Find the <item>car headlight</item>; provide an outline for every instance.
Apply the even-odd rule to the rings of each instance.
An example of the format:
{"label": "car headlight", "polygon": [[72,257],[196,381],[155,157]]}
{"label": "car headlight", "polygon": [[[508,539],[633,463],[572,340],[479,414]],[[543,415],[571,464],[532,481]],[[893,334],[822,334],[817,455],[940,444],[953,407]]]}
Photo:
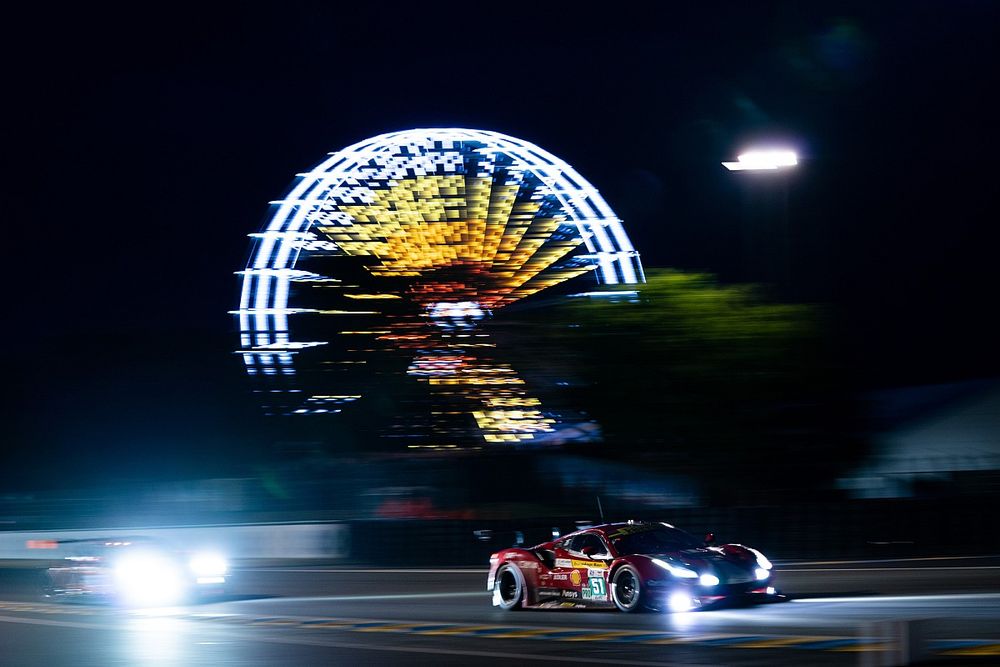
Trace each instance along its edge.
{"label": "car headlight", "polygon": [[750,547],[746,548],[756,556],[757,563],[759,567],[765,570],[771,570],[773,566],[771,562],[759,551]]}
{"label": "car headlight", "polygon": [[118,593],[126,603],[142,605],[161,605],[174,603],[182,596],[184,587],[177,565],[168,557],[155,553],[133,553],[124,555],[115,563],[114,572]]}
{"label": "car headlight", "polygon": [[652,562],[662,568],[667,570],[672,575],[679,578],[698,578],[699,575],[694,571],[686,567],[672,564],[657,558],[653,558]]}
{"label": "car headlight", "polygon": [[686,594],[677,592],[671,595],[668,600],[669,609],[674,612],[685,612],[691,610],[694,605],[692,598]]}
{"label": "car headlight", "polygon": [[771,573],[767,570],[759,567],[755,569],[755,575],[757,580],[764,580],[768,578]]}
{"label": "car headlight", "polygon": [[720,580],[716,575],[706,573],[699,576],[699,582],[702,586],[709,587],[714,587],[720,583]]}
{"label": "car headlight", "polygon": [[198,578],[207,577],[222,577],[228,573],[228,564],[225,558],[220,555],[211,553],[194,554],[189,563],[190,569]]}

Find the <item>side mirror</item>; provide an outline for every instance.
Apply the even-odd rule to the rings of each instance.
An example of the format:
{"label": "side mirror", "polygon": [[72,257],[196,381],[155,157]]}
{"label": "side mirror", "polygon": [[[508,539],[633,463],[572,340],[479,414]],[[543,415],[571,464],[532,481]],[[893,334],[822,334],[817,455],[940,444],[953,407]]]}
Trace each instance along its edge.
{"label": "side mirror", "polygon": [[715,543],[715,537],[714,533],[708,532],[704,537],[704,545],[709,546]]}

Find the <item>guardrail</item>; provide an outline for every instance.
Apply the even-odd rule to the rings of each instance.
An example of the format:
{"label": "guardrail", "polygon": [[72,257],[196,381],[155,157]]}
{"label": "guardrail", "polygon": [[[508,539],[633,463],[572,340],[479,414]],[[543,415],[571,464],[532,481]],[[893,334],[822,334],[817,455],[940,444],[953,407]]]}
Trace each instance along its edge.
{"label": "guardrail", "polygon": [[[484,565],[490,553],[521,541],[526,547],[551,539],[554,527],[564,534],[581,526],[581,519],[597,520],[595,516],[488,519],[359,519],[351,521],[320,521],[230,522],[207,525],[138,528],[0,531],[0,559],[55,559],[64,557],[46,546],[61,540],[144,535],[166,540],[183,549],[215,548],[226,551],[232,558],[343,561],[381,565]],[[764,550],[772,559],[866,558],[1000,553],[1000,515],[987,511],[997,496],[971,496],[967,497],[826,502],[804,504],[682,508],[614,517],[667,521],[698,536],[711,531],[719,542],[742,542]]]}
{"label": "guardrail", "polygon": [[317,559],[332,560],[348,558],[350,551],[350,527],[344,523],[288,523],[284,524],[249,524],[72,530],[63,531],[52,530],[0,532],[0,560],[53,560],[65,557],[70,549],[66,541],[94,539],[123,539],[141,537],[158,540],[179,550],[217,550],[233,558],[248,559]]}

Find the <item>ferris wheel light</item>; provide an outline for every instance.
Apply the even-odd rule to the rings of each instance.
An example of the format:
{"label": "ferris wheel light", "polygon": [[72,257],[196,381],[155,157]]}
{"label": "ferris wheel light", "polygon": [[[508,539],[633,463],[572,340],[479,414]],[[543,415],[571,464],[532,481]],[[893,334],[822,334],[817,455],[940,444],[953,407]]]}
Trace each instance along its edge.
{"label": "ferris wheel light", "polygon": [[[295,322],[329,316],[381,315],[380,320],[363,320],[334,335],[374,340],[350,344],[348,352],[361,354],[393,348],[414,350],[408,373],[453,395],[475,396],[484,408],[472,413],[486,442],[523,442],[555,431],[556,422],[541,410],[504,410],[538,403],[518,388],[523,382],[509,365],[475,354],[474,347],[496,347],[477,332],[477,322],[499,308],[591,272],[600,286],[644,283],[641,263],[620,220],[595,187],[568,164],[535,144],[495,132],[456,128],[430,128],[388,133],[367,139],[332,153],[313,169],[299,173],[287,194],[271,201],[270,219],[256,235],[247,269],[238,273],[242,281],[238,317],[243,357],[249,375],[293,375],[297,365],[324,358],[323,364],[367,363],[361,360],[330,359],[320,343],[294,341]],[[320,409],[290,399],[272,411],[284,414],[316,414]],[[356,258],[338,265],[365,269],[357,280],[352,272],[336,277],[320,275],[343,258]],[[386,300],[377,311],[355,311],[344,300]],[[636,291],[581,293],[608,298],[636,295]],[[400,320],[411,316],[408,307],[416,307],[425,321]]]}

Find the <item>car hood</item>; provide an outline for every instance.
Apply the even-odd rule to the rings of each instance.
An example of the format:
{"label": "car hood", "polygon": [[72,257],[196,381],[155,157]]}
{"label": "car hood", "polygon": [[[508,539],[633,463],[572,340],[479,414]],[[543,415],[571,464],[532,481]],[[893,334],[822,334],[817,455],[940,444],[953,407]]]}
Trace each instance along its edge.
{"label": "car hood", "polygon": [[734,567],[748,571],[752,571],[756,564],[756,557],[753,552],[739,545],[725,545],[716,547],[700,547],[655,554],[641,554],[646,557],[660,559],[672,564],[684,566],[701,573],[719,571],[728,572]]}

